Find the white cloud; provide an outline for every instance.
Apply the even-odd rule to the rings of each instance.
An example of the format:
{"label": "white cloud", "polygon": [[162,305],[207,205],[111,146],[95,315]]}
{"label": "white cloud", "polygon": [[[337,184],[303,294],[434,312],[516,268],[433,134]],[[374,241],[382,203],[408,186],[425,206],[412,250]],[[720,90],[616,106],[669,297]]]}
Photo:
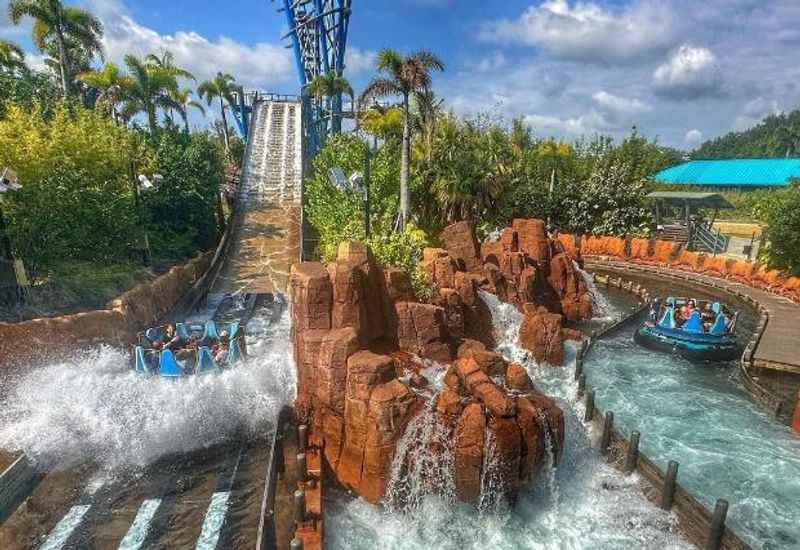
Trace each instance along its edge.
{"label": "white cloud", "polygon": [[376,63],[377,53],[373,51],[360,49],[355,47],[348,47],[345,53],[345,69],[347,75],[356,75],[362,73],[376,70]]}
{"label": "white cloud", "polygon": [[733,125],[733,129],[739,131],[747,129],[759,123],[766,117],[770,115],[776,115],[782,112],[776,100],[768,100],[760,96],[749,101],[745,104],[740,113],[736,118]]}
{"label": "white cloud", "polygon": [[685,135],[684,139],[684,143],[688,146],[694,148],[701,144],[703,140],[703,134],[700,130],[696,129],[690,129]]}
{"label": "white cloud", "polygon": [[609,124],[601,114],[595,111],[591,111],[586,114],[574,117],[559,118],[554,116],[534,114],[529,114],[524,117],[525,122],[529,124],[537,135],[554,135],[557,137],[563,137],[574,138],[603,132],[609,130]]}
{"label": "white cloud", "polygon": [[653,83],[658,94],[671,99],[682,100],[694,99],[705,96],[719,96],[722,92],[722,75],[715,55],[710,49],[702,47],[695,47],[688,44],[684,44],[674,52],[667,61],[656,69],[653,74]]}
{"label": "white cloud", "polygon": [[626,115],[642,113],[651,111],[652,107],[648,104],[636,98],[627,98],[618,96],[602,90],[592,95],[592,99],[597,106],[603,110],[620,114]]}
{"label": "white cloud", "polygon": [[483,26],[480,35],[483,40],[500,43],[514,43],[539,47],[558,58],[606,64],[618,61],[628,61],[666,50],[675,44],[675,33],[673,29],[672,13],[664,4],[651,0],[639,0],[624,9],[612,11],[591,2],[573,2],[569,0],[547,0],[539,5],[530,6],[515,20],[499,20]]}

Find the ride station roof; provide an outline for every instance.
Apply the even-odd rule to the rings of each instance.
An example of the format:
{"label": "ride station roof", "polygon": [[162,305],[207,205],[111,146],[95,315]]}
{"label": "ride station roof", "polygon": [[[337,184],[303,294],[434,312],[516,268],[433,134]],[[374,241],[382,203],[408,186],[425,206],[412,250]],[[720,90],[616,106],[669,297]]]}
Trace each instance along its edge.
{"label": "ride station roof", "polygon": [[655,174],[654,178],[658,183],[689,185],[712,187],[779,187],[788,186],[792,178],[800,179],[800,158],[787,158],[785,159],[742,159],[720,160],[693,160],[661,171]]}

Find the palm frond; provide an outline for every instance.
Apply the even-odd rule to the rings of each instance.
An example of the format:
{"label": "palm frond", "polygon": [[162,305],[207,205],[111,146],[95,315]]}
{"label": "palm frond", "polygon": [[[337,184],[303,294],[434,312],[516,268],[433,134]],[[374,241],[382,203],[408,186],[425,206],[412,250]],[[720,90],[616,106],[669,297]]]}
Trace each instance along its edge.
{"label": "palm frond", "polygon": [[359,102],[363,103],[368,102],[371,100],[392,95],[402,95],[405,91],[393,80],[382,78],[375,78],[370,82],[362,92],[359,98]]}

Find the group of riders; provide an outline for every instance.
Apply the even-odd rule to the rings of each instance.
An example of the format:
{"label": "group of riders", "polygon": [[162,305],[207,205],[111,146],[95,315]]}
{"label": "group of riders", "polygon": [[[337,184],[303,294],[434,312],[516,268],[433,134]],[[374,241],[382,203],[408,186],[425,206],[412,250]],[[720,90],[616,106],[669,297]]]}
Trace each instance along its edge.
{"label": "group of riders", "polygon": [[[731,315],[721,304],[717,311],[711,302],[706,302],[702,308],[699,308],[696,299],[689,299],[680,307],[674,307],[674,312],[673,317],[675,324],[675,328],[682,328],[685,323],[697,312],[699,312],[700,320],[700,325],[704,332],[711,332],[712,327],[716,324],[719,315],[724,316],[725,322],[724,326],[726,331],[731,331],[735,320],[735,316]],[[662,306],[659,312],[659,319],[663,316],[665,306]]]}
{"label": "group of riders", "polygon": [[209,348],[216,364],[223,367],[228,361],[230,349],[230,338],[228,332],[224,330],[220,331],[217,339],[207,335],[199,336],[192,334],[186,336],[179,333],[176,329],[175,324],[168,324],[164,329],[162,339],[161,335],[152,342],[150,347],[145,351],[145,360],[149,369],[157,370],[159,366],[159,359],[162,351],[171,350],[184,374],[192,374],[195,368],[199,348],[204,346]]}

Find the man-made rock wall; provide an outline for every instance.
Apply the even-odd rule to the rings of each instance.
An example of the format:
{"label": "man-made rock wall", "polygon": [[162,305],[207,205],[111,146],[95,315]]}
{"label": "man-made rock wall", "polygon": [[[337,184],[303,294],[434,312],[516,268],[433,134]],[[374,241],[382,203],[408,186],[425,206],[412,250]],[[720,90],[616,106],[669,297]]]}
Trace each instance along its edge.
{"label": "man-made rock wall", "polygon": [[[298,375],[297,413],[324,442],[325,458],[338,481],[373,503],[385,499],[398,446],[410,422],[422,414],[432,414],[451,440],[457,497],[475,504],[479,498],[484,464],[497,465],[491,475],[500,481],[500,495],[512,500],[521,485],[530,481],[545,462],[545,441],[550,440],[555,460],[560,456],[564,436],[563,415],[551,399],[537,391],[523,366],[507,364],[499,354],[488,351],[483,343],[465,337],[477,331],[484,337],[493,331],[487,311],[481,311],[477,291],[486,284],[485,276],[465,269],[480,270],[482,262],[470,227],[466,240],[458,227],[445,231],[445,238],[458,244],[453,253],[443,249],[426,249],[421,267],[432,282],[434,293],[429,304],[415,300],[407,274],[392,268],[378,268],[364,244],[349,242],[341,244],[337,260],[326,266],[312,261],[293,265],[291,277],[293,343]],[[429,452],[435,441],[404,441],[416,450],[401,457],[394,471],[406,476],[416,452]],[[443,387],[434,386],[437,371],[444,379]],[[486,460],[487,447],[495,454]],[[429,480],[432,487],[442,480]]]}
{"label": "man-made rock wall", "polygon": [[208,267],[213,254],[207,253],[195,258],[184,265],[175,267],[151,282],[138,285],[110,303],[108,309],[91,311],[50,318],[42,318],[16,323],[0,323],[0,367],[11,367],[48,360],[72,353],[77,349],[100,344],[125,345],[133,342],[139,330],[154,323],[174,306],[185,292],[199,279]]}
{"label": "man-made rock wall", "polygon": [[607,256],[619,258],[629,262],[659,265],[734,280],[753,287],[763,289],[788,298],[800,304],[800,277],[788,276],[777,270],[770,269],[760,263],[719,256],[714,257],[705,253],[686,251],[680,244],[672,242],[632,238],[584,236],[580,237],[564,234],[557,237],[564,249],[572,256],[576,258],[583,256]]}

